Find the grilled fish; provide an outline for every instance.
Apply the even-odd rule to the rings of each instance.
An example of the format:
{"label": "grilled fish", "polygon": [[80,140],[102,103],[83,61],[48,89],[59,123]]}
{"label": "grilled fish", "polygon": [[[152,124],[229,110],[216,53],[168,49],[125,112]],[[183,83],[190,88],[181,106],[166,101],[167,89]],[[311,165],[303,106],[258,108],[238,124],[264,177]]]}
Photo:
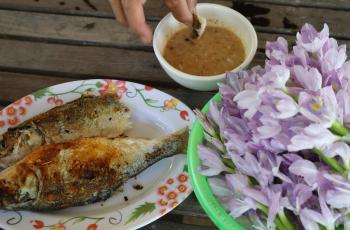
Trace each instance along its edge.
{"label": "grilled fish", "polygon": [[5,168],[13,164],[38,147],[45,144],[52,143],[61,143],[67,141],[85,137],[118,137],[130,127],[129,117],[130,118],[131,111],[124,105],[115,100],[114,96],[108,95],[103,97],[95,96],[84,96],[74,101],[55,108],[47,112],[37,116],[30,120],[15,128],[8,130],[4,135],[0,136],[0,167]]}
{"label": "grilled fish", "polygon": [[110,139],[101,137],[81,139],[58,144],[50,144],[39,147],[20,161],[0,173],[0,208],[12,210],[22,209],[33,210],[51,210],[87,204],[107,199],[111,196],[112,192],[129,179],[161,159],[180,153],[185,153],[189,129],[185,128],[175,133],[157,139],[129,138],[118,138]]}

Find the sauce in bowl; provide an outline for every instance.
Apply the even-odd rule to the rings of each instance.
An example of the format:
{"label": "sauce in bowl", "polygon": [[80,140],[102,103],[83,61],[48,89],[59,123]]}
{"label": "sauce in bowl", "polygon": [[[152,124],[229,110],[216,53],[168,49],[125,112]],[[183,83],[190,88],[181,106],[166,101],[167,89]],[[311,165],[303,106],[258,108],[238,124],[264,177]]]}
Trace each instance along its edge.
{"label": "sauce in bowl", "polygon": [[202,36],[198,39],[193,39],[191,35],[191,28],[186,28],[182,29],[173,34],[168,41],[165,47],[163,54],[164,57],[170,65],[183,72],[194,75],[201,76],[208,76],[220,74],[232,70],[241,64],[245,58],[245,53],[243,44],[239,37],[231,31],[223,27],[213,26],[207,26]]}

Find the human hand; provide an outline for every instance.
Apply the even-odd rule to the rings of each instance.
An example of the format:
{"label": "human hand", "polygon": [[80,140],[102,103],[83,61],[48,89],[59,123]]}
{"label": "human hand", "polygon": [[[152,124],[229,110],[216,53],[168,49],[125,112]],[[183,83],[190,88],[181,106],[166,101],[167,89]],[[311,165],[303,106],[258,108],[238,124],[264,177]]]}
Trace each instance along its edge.
{"label": "human hand", "polygon": [[[150,27],[146,23],[143,7],[147,0],[109,0],[111,4],[114,13],[116,17],[118,22],[125,26],[130,27],[132,31],[140,37],[143,43],[150,43],[152,40],[152,31]],[[192,13],[197,2],[197,0],[164,0],[165,4],[170,10],[176,19],[181,22],[188,24],[192,24]]]}

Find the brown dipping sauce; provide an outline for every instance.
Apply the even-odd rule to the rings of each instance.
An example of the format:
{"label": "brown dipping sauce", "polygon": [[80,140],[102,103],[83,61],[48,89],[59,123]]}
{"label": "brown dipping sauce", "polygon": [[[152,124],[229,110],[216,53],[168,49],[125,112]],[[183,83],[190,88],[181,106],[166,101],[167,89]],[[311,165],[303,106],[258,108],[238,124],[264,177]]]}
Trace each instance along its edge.
{"label": "brown dipping sauce", "polygon": [[190,28],[184,28],[175,33],[168,41],[164,50],[164,57],[172,66],[181,71],[189,74],[201,76],[207,76],[221,74],[227,71],[229,71],[240,65],[244,61],[245,53],[244,48],[240,38],[231,31],[223,27],[211,26],[207,26],[202,36],[198,39],[192,39]]}

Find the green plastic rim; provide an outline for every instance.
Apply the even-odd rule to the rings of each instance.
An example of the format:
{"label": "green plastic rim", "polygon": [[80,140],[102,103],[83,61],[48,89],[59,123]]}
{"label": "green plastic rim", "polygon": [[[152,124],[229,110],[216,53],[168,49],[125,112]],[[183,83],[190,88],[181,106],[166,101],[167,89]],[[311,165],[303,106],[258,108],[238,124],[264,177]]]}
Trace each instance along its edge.
{"label": "green plastic rim", "polygon": [[[224,209],[213,193],[207,181],[207,177],[203,176],[198,173],[198,167],[201,161],[198,156],[197,147],[199,144],[203,143],[204,139],[203,128],[197,118],[193,126],[190,134],[188,148],[187,152],[188,168],[189,174],[194,191],[197,198],[200,204],[204,210],[217,227],[223,230],[245,230],[228,212]],[[204,107],[202,110],[203,115],[208,111],[210,101],[220,101],[221,99],[220,95],[218,92]]]}

